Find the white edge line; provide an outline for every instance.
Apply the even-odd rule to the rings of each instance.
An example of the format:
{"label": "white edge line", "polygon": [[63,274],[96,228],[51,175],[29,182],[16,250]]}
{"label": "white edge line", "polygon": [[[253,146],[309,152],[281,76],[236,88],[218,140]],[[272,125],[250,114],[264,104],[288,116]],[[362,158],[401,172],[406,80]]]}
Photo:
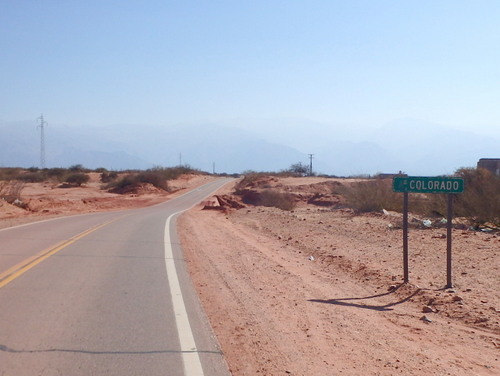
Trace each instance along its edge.
{"label": "white edge line", "polygon": [[[196,206],[197,202],[188,208],[184,209],[172,214],[167,218],[165,226],[164,235],[165,262],[167,275],[172,301],[172,302],[181,349],[185,376],[204,376],[203,369],[192,331],[179,282],[177,271],[175,264],[174,259],[170,236],[170,224],[173,217]],[[202,191],[206,185],[213,183],[213,181],[200,187]],[[223,184],[220,188],[231,181],[230,179],[227,183]],[[193,191],[190,191],[183,194],[183,196]],[[204,197],[208,197],[211,193]]]}
{"label": "white edge line", "polygon": [[166,269],[170,290],[176,325],[180,341],[185,376],[204,376],[200,358],[196,346],[183,297],[174,260],[170,237],[170,224],[172,217],[179,213],[174,213],[168,217],[165,227],[164,243],[165,247],[165,257]]}

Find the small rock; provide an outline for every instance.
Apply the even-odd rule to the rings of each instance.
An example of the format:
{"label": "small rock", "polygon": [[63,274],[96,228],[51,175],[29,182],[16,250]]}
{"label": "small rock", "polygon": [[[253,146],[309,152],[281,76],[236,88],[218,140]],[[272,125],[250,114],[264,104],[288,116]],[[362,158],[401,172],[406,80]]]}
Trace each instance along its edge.
{"label": "small rock", "polygon": [[424,315],[425,316],[423,316],[419,319],[427,323],[431,323],[432,321],[432,320],[428,318],[428,317]]}
{"label": "small rock", "polygon": [[455,295],[452,299],[453,301],[458,302],[463,300],[463,298],[457,295]]}
{"label": "small rock", "polygon": [[389,291],[393,291],[398,287],[395,285],[390,285],[387,290]]}
{"label": "small rock", "polygon": [[428,306],[424,306],[422,310],[423,313],[435,313],[435,309],[433,307],[426,305]]}
{"label": "small rock", "polygon": [[309,256],[308,260],[309,258],[309,261],[314,261],[315,260],[314,256],[310,255],[312,256]]}

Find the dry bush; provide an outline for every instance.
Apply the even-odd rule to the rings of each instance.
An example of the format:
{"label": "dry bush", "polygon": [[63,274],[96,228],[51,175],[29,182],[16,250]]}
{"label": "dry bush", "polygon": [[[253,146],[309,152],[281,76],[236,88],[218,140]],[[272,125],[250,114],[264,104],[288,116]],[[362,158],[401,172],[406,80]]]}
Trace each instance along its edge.
{"label": "dry bush", "polygon": [[117,179],[118,177],[119,176],[117,172],[111,172],[103,171],[105,172],[101,172],[100,179],[102,183],[108,183],[113,181]]}
{"label": "dry bush", "polygon": [[351,186],[343,186],[335,189],[345,198],[347,206],[348,206],[359,212],[364,212],[379,211],[383,209],[395,211],[401,211],[403,202],[401,194],[393,192],[392,187],[392,180],[388,179],[373,179],[352,184]]}
{"label": "dry bush", "polygon": [[[465,187],[463,193],[454,195],[454,215],[467,218],[471,225],[478,226],[487,225],[500,228],[500,177],[495,175],[484,169],[463,168],[457,171],[455,175],[464,179]],[[378,211],[384,209],[402,212],[403,194],[392,191],[392,179],[377,179],[356,183],[350,186],[343,186],[339,188],[340,192],[344,197],[348,206],[360,212]],[[447,194],[409,194],[409,209],[412,213],[430,216],[446,216],[447,208]]]}
{"label": "dry bush", "polygon": [[[480,226],[488,224],[500,229],[500,176],[496,176],[487,170],[483,169],[467,168],[457,170],[456,175],[464,179],[464,192],[460,194],[454,195],[454,215],[467,218],[471,225],[476,226]],[[446,195],[434,195],[442,197],[435,197],[434,204],[442,214],[446,211]]]}
{"label": "dry bush", "polygon": [[22,172],[23,172],[23,169],[19,168],[0,168],[0,181],[6,181],[17,180]]}
{"label": "dry bush", "polygon": [[18,177],[18,179],[28,183],[39,183],[44,181],[47,180],[47,175],[43,172],[45,171],[29,171],[22,174]]}
{"label": "dry bush", "polygon": [[105,189],[110,189],[117,192],[128,191],[130,187],[138,186],[143,183],[148,183],[160,189],[167,191],[169,190],[168,181],[175,179],[184,174],[191,173],[200,173],[200,172],[189,167],[180,166],[182,167],[166,168],[158,167],[140,172],[136,172],[130,173],[120,179],[113,179],[117,176],[109,174],[105,176],[114,178],[105,186]]}
{"label": "dry bush", "polygon": [[291,211],[296,207],[296,203],[292,194],[280,192],[275,190],[268,189],[261,192],[257,204],[268,207],[275,207],[284,210]]}
{"label": "dry bush", "polygon": [[79,172],[75,173],[73,173],[68,175],[65,180],[68,183],[73,186],[80,186],[83,184],[87,183],[90,179],[90,178],[87,174]]}
{"label": "dry bush", "polygon": [[69,173],[67,169],[61,168],[52,168],[44,171],[44,172],[49,180],[57,182],[64,182]]}

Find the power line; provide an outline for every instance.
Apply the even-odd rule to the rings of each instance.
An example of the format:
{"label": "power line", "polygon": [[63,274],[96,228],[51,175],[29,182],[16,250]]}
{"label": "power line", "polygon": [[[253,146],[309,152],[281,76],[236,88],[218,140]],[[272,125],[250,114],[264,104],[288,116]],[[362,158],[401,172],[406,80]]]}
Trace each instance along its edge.
{"label": "power line", "polygon": [[43,113],[39,118],[36,119],[40,121],[40,122],[37,128],[40,128],[41,132],[40,145],[40,166],[43,170],[46,166],[45,153],[45,140],[44,127],[49,124],[44,120]]}

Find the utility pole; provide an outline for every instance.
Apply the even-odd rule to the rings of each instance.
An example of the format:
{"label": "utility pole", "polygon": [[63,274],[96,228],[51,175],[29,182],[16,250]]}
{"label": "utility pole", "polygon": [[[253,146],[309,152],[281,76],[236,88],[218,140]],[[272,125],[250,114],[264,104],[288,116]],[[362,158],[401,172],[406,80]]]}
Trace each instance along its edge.
{"label": "utility pole", "polygon": [[47,123],[44,119],[43,114],[41,114],[41,116],[36,119],[40,122],[37,128],[40,128],[41,132],[40,145],[40,166],[43,170],[46,166],[45,155],[45,141],[44,128],[47,124]]}
{"label": "utility pole", "polygon": [[309,171],[309,175],[312,176],[313,174],[312,159],[313,161],[314,154],[308,154],[309,156],[310,162]]}

